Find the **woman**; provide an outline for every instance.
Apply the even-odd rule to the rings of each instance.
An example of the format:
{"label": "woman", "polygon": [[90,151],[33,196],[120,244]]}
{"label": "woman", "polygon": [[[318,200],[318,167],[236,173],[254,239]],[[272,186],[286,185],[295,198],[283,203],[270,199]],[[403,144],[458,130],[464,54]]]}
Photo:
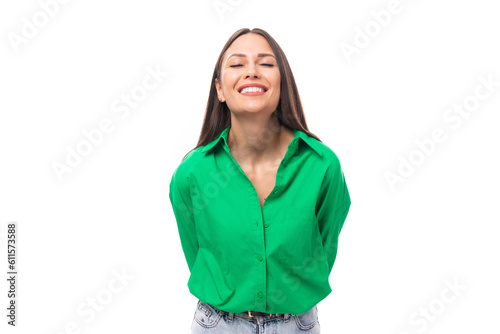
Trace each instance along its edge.
{"label": "woman", "polygon": [[191,274],[188,283],[189,291],[199,299],[192,322],[192,333],[320,333],[317,304],[332,291],[328,280],[337,252],[338,237],[350,207],[350,198],[340,163],[334,152],[308,131],[295,81],[284,53],[277,43],[265,30],[256,29],[239,29],[229,39],[220,54],[213,75],[207,108],[198,145],[186,155],[172,176],[169,195],[176,219],[183,250]]}

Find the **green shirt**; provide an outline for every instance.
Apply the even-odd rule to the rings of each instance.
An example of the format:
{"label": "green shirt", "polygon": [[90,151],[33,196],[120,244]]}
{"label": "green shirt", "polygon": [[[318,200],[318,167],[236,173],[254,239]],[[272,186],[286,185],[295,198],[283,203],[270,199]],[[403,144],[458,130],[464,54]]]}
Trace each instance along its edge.
{"label": "green shirt", "polygon": [[228,126],[215,140],[190,152],[174,171],[169,188],[169,196],[173,209],[185,258],[190,271],[190,277],[187,284],[189,290],[195,297],[224,311],[237,313],[249,310],[271,313],[285,313],[298,314],[308,311],[332,291],[328,280],[336,257],[339,234],[348,213],[351,201],[339,160],[334,152],[325,144],[294,128],[294,138],[290,143],[277,171],[275,186],[265,201],[262,209],[254,186],[231,154],[227,144]]}

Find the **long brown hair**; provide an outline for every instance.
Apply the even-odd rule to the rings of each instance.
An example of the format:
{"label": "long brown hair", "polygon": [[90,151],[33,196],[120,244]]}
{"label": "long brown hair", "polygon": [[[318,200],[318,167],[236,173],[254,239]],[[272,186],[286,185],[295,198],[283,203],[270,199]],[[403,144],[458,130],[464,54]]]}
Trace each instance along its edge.
{"label": "long brown hair", "polygon": [[[235,32],[228,40],[224,46],[217,60],[210,86],[210,91],[203,123],[199,139],[196,147],[192,150],[209,143],[218,137],[224,129],[230,125],[231,121],[230,111],[225,102],[220,102],[218,98],[215,82],[216,77],[220,82],[222,62],[226,51],[238,37],[248,33],[253,33],[263,36],[267,41],[275,54],[281,78],[280,89],[280,99],[276,110],[280,125],[282,124],[291,130],[296,129],[300,130],[319,141],[321,141],[317,136],[309,132],[306,122],[301,102],[295,80],[284,52],[275,40],[264,30],[257,28],[252,29],[242,28]],[[190,153],[188,152],[183,159]]]}

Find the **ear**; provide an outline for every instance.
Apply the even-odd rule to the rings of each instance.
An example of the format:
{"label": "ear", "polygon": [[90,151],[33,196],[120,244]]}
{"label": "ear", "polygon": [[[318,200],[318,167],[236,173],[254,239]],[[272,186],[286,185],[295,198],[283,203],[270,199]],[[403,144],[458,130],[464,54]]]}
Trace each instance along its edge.
{"label": "ear", "polygon": [[218,98],[221,102],[225,102],[225,98],[223,93],[221,85],[218,79],[216,77],[215,80],[215,84],[217,91]]}

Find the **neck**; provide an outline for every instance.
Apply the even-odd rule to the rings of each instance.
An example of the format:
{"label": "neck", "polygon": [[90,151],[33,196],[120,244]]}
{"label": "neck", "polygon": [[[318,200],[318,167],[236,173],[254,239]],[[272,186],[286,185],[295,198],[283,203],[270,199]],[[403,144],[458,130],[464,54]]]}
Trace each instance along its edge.
{"label": "neck", "polygon": [[233,156],[243,162],[254,163],[261,161],[265,161],[274,160],[275,157],[280,155],[281,148],[284,140],[283,135],[284,135],[283,126],[280,125],[276,113],[272,113],[271,117],[261,118],[254,117],[250,119],[247,117],[232,117],[231,124],[227,139],[229,148]]}

